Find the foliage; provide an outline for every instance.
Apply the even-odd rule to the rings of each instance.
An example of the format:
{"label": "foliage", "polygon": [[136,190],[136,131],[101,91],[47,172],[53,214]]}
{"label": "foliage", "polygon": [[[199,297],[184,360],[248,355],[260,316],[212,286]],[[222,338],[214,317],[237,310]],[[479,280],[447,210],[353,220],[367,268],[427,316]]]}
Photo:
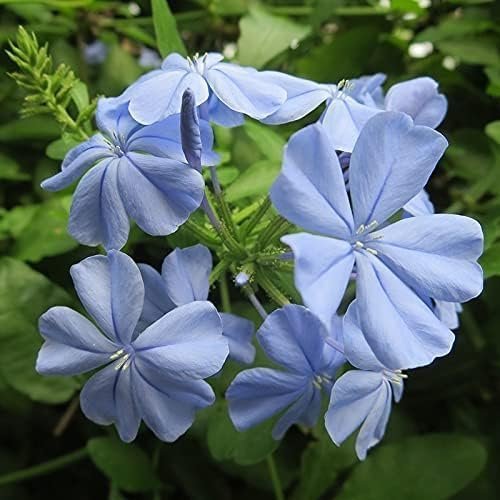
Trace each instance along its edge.
{"label": "foliage", "polygon": [[[274,498],[268,459],[272,453],[287,498],[302,500],[337,498],[344,500],[417,498],[442,499],[497,498],[496,471],[500,463],[499,402],[500,358],[498,294],[500,270],[500,130],[499,126],[500,66],[499,5],[493,1],[448,0],[427,5],[426,1],[398,0],[377,3],[354,0],[268,0],[258,3],[246,0],[139,1],[135,3],[89,0],[1,1],[2,73],[0,77],[1,124],[0,129],[0,325],[0,396],[3,448],[0,454],[0,475],[35,465],[82,448],[78,465],[65,461],[50,476],[26,475],[26,482],[0,480],[1,494],[6,498],[124,498]],[[242,63],[265,69],[276,69],[329,83],[380,71],[388,74],[389,84],[424,74],[435,78],[449,101],[448,116],[441,128],[451,145],[429,188],[438,210],[472,215],[482,223],[487,245],[482,261],[487,279],[483,297],[465,307],[452,356],[422,370],[407,386],[405,399],[395,410],[385,441],[361,464],[355,460],[350,441],[337,449],[320,426],[308,434],[295,427],[278,447],[270,438],[270,425],[265,424],[243,434],[234,431],[223,402],[205,410],[183,440],[159,447],[152,433],[142,432],[135,444],[126,445],[84,419],[71,400],[83,381],[78,378],[41,378],[34,370],[34,357],[42,341],[36,333],[37,318],[51,305],[75,305],[68,269],[93,251],[77,244],[66,234],[72,188],[50,196],[39,188],[40,181],[55,173],[66,152],[96,129],[92,117],[98,95],[116,95],[147,69],[138,64],[146,46],[165,56],[172,51],[191,53],[217,50]],[[281,232],[266,232],[275,239],[264,244],[255,235],[265,235],[269,218],[252,228],[264,195],[279,171],[283,147],[292,132],[317,118],[314,114],[301,122],[272,129],[252,121],[232,130],[216,128],[216,147],[223,164],[217,168],[239,233],[247,234],[245,250],[257,249],[258,259],[249,259],[241,269],[227,259],[212,230],[196,220],[170,237],[152,239],[134,228],[125,251],[137,261],[148,261],[158,268],[169,249],[201,241],[217,251],[223,265],[214,269],[230,283],[229,290],[213,286],[210,299],[225,306],[228,292],[233,311],[260,322],[230,278],[242,269],[263,277],[259,285],[265,288],[271,272],[280,289],[267,288],[268,299],[294,296],[289,267],[271,270],[266,257]],[[232,365],[210,382],[220,396],[239,368]],[[88,45],[96,40],[103,43],[98,63],[88,56]],[[423,57],[412,57],[423,49],[430,52]]]}

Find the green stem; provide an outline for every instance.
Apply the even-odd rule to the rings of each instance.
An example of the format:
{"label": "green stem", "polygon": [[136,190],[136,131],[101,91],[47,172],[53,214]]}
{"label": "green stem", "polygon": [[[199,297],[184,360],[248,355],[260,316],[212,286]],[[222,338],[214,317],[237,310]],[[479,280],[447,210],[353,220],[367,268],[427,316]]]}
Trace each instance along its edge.
{"label": "green stem", "polygon": [[220,288],[221,300],[223,312],[230,313],[231,311],[231,305],[229,291],[227,281],[227,277],[224,272],[219,279],[219,284]]}
{"label": "green stem", "polygon": [[275,462],[272,453],[266,457],[266,461],[273,486],[274,491],[276,500],[284,500],[284,496],[281,483]]}
{"label": "green stem", "polygon": [[86,458],[88,454],[87,448],[83,448],[73,452],[35,466],[20,470],[0,476],[0,486],[1,486],[22,481],[49,473]]}
{"label": "green stem", "polygon": [[256,244],[256,249],[263,249],[271,242],[275,239],[277,235],[281,233],[290,223],[285,219],[280,216],[278,216],[272,220],[265,230],[260,234]]}
{"label": "green stem", "polygon": [[266,197],[257,210],[253,216],[250,218],[242,229],[241,233],[241,237],[243,240],[249,235],[271,207],[271,202],[269,197]]}
{"label": "green stem", "polygon": [[230,264],[226,261],[223,258],[215,267],[212,271],[209,278],[209,284],[211,285],[218,281],[220,277],[228,268]]}
{"label": "green stem", "polygon": [[266,272],[260,269],[256,269],[256,279],[259,285],[265,290],[268,295],[275,303],[281,307],[290,304],[290,302],[287,297],[283,294],[271,280],[267,277]]}
{"label": "green stem", "polygon": [[[332,11],[332,15],[343,16],[348,16],[381,15],[389,13],[392,9],[384,7],[365,5],[367,6],[343,6],[337,7]],[[268,10],[273,13],[278,15],[297,16],[308,16],[313,13],[313,8],[308,6],[267,6]]]}
{"label": "green stem", "polygon": [[[242,223],[243,221],[251,216],[259,209],[263,202],[262,200],[257,200],[252,203],[234,212],[233,213],[233,219],[236,224]],[[241,229],[240,232],[241,234]]]}
{"label": "green stem", "polygon": [[212,233],[196,223],[189,218],[184,224],[187,229],[193,234],[205,245],[212,248],[220,246],[220,242],[216,239]]}

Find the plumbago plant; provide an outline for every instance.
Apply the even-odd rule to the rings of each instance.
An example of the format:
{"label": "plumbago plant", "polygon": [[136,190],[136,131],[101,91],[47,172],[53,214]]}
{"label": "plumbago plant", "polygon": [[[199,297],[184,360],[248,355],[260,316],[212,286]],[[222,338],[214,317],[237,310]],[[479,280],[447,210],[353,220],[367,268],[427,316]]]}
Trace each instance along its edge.
{"label": "plumbago plant", "polygon": [[[59,191],[76,183],[69,219],[68,233],[80,243],[103,250],[71,267],[71,277],[85,314],[67,307],[53,306],[39,318],[39,329],[44,341],[35,365],[40,375],[84,376],[79,405],[87,418],[99,425],[114,425],[123,442],[135,441],[142,423],[161,441],[174,442],[192,427],[199,411],[226,399],[229,419],[242,432],[269,421],[273,439],[279,442],[294,424],[305,433],[320,422],[338,447],[355,432],[355,452],[361,461],[383,437],[393,405],[402,399],[405,381],[413,369],[431,364],[451,351],[462,305],[480,294],[484,283],[478,260],[484,246],[481,226],[468,216],[435,213],[425,187],[449,143],[436,129],[446,115],[447,101],[432,78],[422,77],[399,83],[383,93],[384,75],[378,74],[327,85],[272,71],[261,71],[226,62],[219,53],[198,54],[190,58],[171,52],[158,69],[145,74],[117,97],[101,97],[96,104],[94,132],[91,120],[95,105],[87,99],[81,82],[65,67],[52,71],[46,48],[39,48],[35,37],[22,30],[9,54],[21,70],[11,76],[29,91],[26,111],[52,113],[63,127],[68,151],[57,174],[41,182],[43,190]],[[271,126],[296,121],[320,106],[325,106],[318,121],[293,134],[285,147],[281,172],[266,197],[241,208],[231,206],[219,181],[212,126],[237,127],[249,118]],[[196,238],[196,244],[166,254],[161,271],[133,259],[124,252],[132,223],[149,235],[160,237],[186,231]],[[256,362],[253,322],[232,313],[226,278],[229,274],[263,320],[255,335],[260,354]],[[271,453],[266,454],[277,498],[284,498]],[[211,286],[219,282],[222,289],[222,310],[208,300]],[[72,98],[79,108],[76,120],[66,111]]]}

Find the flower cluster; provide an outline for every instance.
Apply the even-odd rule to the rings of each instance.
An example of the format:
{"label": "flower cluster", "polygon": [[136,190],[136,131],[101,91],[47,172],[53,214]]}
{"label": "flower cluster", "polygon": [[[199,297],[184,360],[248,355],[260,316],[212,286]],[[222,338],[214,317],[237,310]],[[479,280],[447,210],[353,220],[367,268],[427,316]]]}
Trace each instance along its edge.
{"label": "flower cluster", "polygon": [[[272,436],[280,440],[293,424],[315,425],[321,413],[323,395],[331,399],[323,421],[332,440],[339,445],[359,427],[355,450],[360,460],[383,437],[393,402],[401,400],[406,370],[427,365],[451,350],[462,304],[480,294],[483,286],[482,270],[477,262],[484,246],[480,224],[465,216],[435,213],[425,187],[448,143],[436,129],[446,115],[447,103],[434,80],[425,76],[394,85],[383,95],[384,75],[378,74],[333,84],[317,83],[275,71],[260,71],[224,62],[221,54],[211,53],[189,59],[171,53],[159,68],[147,73],[117,97],[100,99],[95,118],[100,132],[68,152],[60,172],[41,184],[46,190],[61,190],[82,177],[75,191],[69,221],[69,233],[83,245],[102,245],[108,254],[90,257],[72,267],[71,274],[79,298],[93,322],[69,308],[53,307],[40,318],[40,330],[45,342],[36,361],[39,373],[73,375],[104,367],[92,375],[81,392],[81,408],[88,418],[102,425],[115,424],[123,441],[135,439],[141,420],[163,441],[174,441],[190,427],[197,410],[214,403],[214,393],[206,379],[220,372],[228,356],[241,364],[254,362],[253,322],[228,313],[219,313],[208,300],[210,284],[228,270],[234,273],[236,283],[264,319],[255,337],[274,367],[243,369],[226,391],[230,417],[237,429],[244,430],[277,415]],[[273,126],[299,120],[322,104],[326,105],[318,121],[294,133],[285,148],[282,170],[269,192],[272,204],[291,230],[281,238],[283,246],[274,263],[292,260],[295,286],[304,304],[289,304],[275,289],[270,275],[252,274],[252,267],[273,228],[259,226],[256,218],[242,230],[232,228],[231,213],[217,179],[212,123],[227,127],[241,126],[247,116]],[[214,227],[209,237],[221,242],[217,265],[213,270],[211,250],[201,244],[171,252],[165,259],[160,273],[147,264],[137,264],[121,250],[127,241],[131,219],[146,233],[155,236],[173,234],[200,207]],[[254,279],[281,307],[268,314],[255,295]],[[209,165],[214,194],[207,195],[202,167]],[[268,207],[263,203],[256,213],[263,215]],[[245,238],[251,230],[254,237],[250,246]],[[206,234],[206,227],[197,227],[195,234]]]}

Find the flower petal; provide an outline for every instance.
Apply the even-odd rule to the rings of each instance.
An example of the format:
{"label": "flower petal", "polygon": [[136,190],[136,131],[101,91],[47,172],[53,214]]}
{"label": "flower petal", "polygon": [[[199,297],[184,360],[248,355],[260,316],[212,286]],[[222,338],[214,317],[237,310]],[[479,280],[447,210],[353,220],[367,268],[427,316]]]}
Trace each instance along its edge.
{"label": "flower petal", "polygon": [[133,392],[133,372],[129,369],[119,369],[121,360],[117,360],[92,376],[84,386],[80,395],[81,408],[86,417],[97,424],[104,425],[115,424],[121,439],[126,442],[132,442],[137,435],[140,423],[140,415]]}
{"label": "flower petal", "polygon": [[441,323],[430,308],[414,292],[377,258],[370,255],[356,253],[356,264],[358,273],[356,302],[359,308],[358,316],[361,329],[373,352],[383,365],[392,370],[415,368],[429,364],[437,357],[446,355],[451,349],[454,339],[453,333]]}
{"label": "flower petal", "polygon": [[124,345],[130,342],[142,310],[144,299],[144,287],[139,269],[132,259],[121,252],[112,251],[106,256],[92,256],[71,267],[70,272],[78,295],[84,307],[110,339]]}
{"label": "flower petal", "polygon": [[220,313],[223,327],[223,334],[228,341],[230,358],[241,363],[250,364],[254,361],[256,349],[252,343],[252,340],[255,328],[253,322],[235,315],[227,313]]}
{"label": "flower petal", "polygon": [[262,120],[265,123],[274,125],[292,122],[302,118],[315,109],[331,95],[318,83],[283,73],[274,71],[265,71],[259,74],[262,79],[280,87],[286,91],[287,97],[285,101],[277,111]]}
{"label": "flower petal", "polygon": [[350,190],[356,228],[377,221],[380,225],[422,190],[447,146],[447,141],[441,134],[427,127],[414,126],[410,117],[402,113],[386,112],[372,118],[363,129],[351,156],[349,178]]}
{"label": "flower petal", "polygon": [[413,118],[415,124],[435,128],[440,124],[446,115],[447,107],[447,101],[446,97],[438,92],[438,83],[430,77],[420,77],[414,79],[399,83],[392,86],[387,93],[385,100],[385,108],[389,111],[398,111],[406,113]]}
{"label": "flower petal", "polygon": [[229,128],[243,125],[245,118],[243,114],[233,110],[223,102],[212,92],[209,99],[207,102],[209,119],[218,125]]}
{"label": "flower petal", "polygon": [[464,216],[448,214],[437,214],[403,219],[373,234],[374,241],[369,245],[377,251],[380,259],[400,278],[421,294],[440,300],[455,302],[464,302],[476,296],[482,291],[483,285],[482,269],[476,261],[483,251],[483,237],[481,226],[474,220]]}
{"label": "flower petal", "polygon": [[270,314],[259,329],[257,333],[257,339],[268,357],[278,364],[295,373],[310,376],[320,372],[322,368],[324,341],[327,335],[326,329],[319,319],[305,307],[297,305],[286,305]]}
{"label": "flower petal", "polygon": [[301,397],[311,383],[310,377],[287,373],[268,368],[255,368],[241,371],[235,378],[227,390],[226,397],[229,407],[229,415],[236,428],[242,432],[258,424],[279,412]]}
{"label": "flower petal", "polygon": [[323,320],[328,325],[332,316],[336,311],[342,299],[353,269],[354,259],[352,247],[348,242],[320,236],[299,233],[283,237],[282,241],[291,247],[295,258],[295,284],[301,295],[306,306]]}
{"label": "flower petal", "polygon": [[320,120],[323,125],[329,139],[332,149],[347,152],[352,152],[355,144],[362,130],[366,124],[372,117],[381,112],[381,110],[377,108],[364,105],[347,96],[333,99],[328,105]]}
{"label": "flower petal", "polygon": [[127,241],[129,230],[129,222],[118,187],[117,178],[121,160],[114,159],[102,161],[94,167],[82,178],[75,191],[70,213],[68,231],[76,240],[85,245],[94,246],[101,244],[108,250],[122,248]]}
{"label": "flower petal", "polygon": [[185,90],[189,88],[194,92],[198,106],[209,98],[209,92],[207,84],[204,78],[196,72],[190,70],[178,69],[168,69],[161,72],[154,77],[135,85],[130,96],[129,111],[133,118],[140,123],[145,125],[149,125],[165,118],[171,115],[180,113],[181,107],[182,96]]}
{"label": "flower petal", "polygon": [[91,370],[108,362],[111,354],[118,350],[118,346],[111,342],[96,329],[92,323],[76,311],[66,307],[53,307],[41,316],[39,322],[40,333],[46,341],[43,345],[37,357],[36,368],[38,372],[47,375],[59,374],[64,375],[75,375]]}
{"label": "flower petal", "polygon": [[459,314],[462,310],[462,306],[458,303],[441,301],[435,301],[435,313],[438,318],[449,328],[453,330],[458,328],[460,323],[459,318]]}
{"label": "flower petal", "polygon": [[427,192],[423,189],[414,197],[408,202],[404,205],[403,210],[408,214],[412,216],[417,216],[434,214],[434,207],[431,201]]}
{"label": "flower petal", "polygon": [[290,221],[307,230],[330,236],[349,238],[353,230],[353,221],[342,171],[333,147],[329,142],[322,125],[316,124],[307,127],[294,134],[285,149],[284,159],[282,172],[273,185],[270,194],[273,203],[281,214]]}
{"label": "flower petal", "polygon": [[166,257],[162,265],[162,276],[166,286],[167,293],[174,304],[178,306],[195,301],[204,301],[208,298],[209,290],[209,278],[212,267],[212,257],[210,251],[204,246],[199,244],[187,248],[181,249],[177,248]]}
{"label": "flower petal", "polygon": [[204,182],[200,173],[184,164],[174,160],[130,152],[125,159],[126,163],[122,165],[119,174],[118,182],[125,207],[130,217],[135,220],[140,228],[148,234],[157,236],[170,234],[176,231],[189,217],[191,213],[199,207],[204,195]]}
{"label": "flower petal", "polygon": [[67,187],[77,180],[91,167],[97,162],[104,159],[112,157],[112,152],[101,134],[96,134],[86,141],[71,149],[66,155],[63,161],[60,172],[42,182],[41,187],[48,191],[58,191]]}
{"label": "flower petal", "polygon": [[157,321],[140,334],[133,344],[136,351],[136,356],[145,362],[155,366],[160,370],[165,370],[172,379],[179,380],[198,378],[206,378],[218,372],[222,367],[229,351],[227,341],[222,334],[222,323],[220,317],[212,303],[198,301],[181,306],[171,311]]}
{"label": "flower petal", "polygon": [[286,98],[286,92],[276,85],[269,83],[262,79],[257,71],[232,64],[220,62],[214,65],[206,71],[206,78],[212,90],[223,103],[234,111],[242,113],[256,119],[262,119],[276,111]]}

